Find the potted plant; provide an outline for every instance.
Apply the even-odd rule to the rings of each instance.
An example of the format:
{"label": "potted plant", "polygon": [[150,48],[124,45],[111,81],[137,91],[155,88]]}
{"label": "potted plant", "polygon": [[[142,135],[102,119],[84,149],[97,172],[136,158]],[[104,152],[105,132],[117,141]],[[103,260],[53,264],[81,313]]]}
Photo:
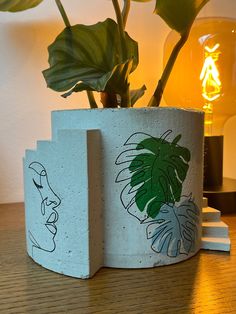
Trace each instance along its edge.
{"label": "potted plant", "polygon": [[[158,14],[169,26],[180,34],[180,38],[173,50],[155,90],[146,108],[131,108],[145,92],[145,85],[138,89],[131,90],[129,76],[138,67],[138,43],[128,35],[125,29],[132,1],[124,0],[122,9],[119,0],[111,0],[117,17],[115,21],[109,18],[93,25],[71,25],[60,0],[55,0],[66,27],[49,47],[49,68],[43,72],[47,85],[54,90],[62,93],[65,98],[74,93],[86,91],[91,109],[56,111],[52,113],[52,141],[39,141],[36,151],[27,151],[24,163],[27,243],[28,254],[37,262],[50,269],[80,278],[90,277],[102,266],[139,268],[170,264],[184,260],[194,255],[200,249],[201,235],[202,165],[203,129],[203,113],[195,111],[170,108],[158,108],[167,81],[179,52],[188,38],[192,23],[200,10],[209,0],[156,0],[154,13]],[[0,0],[0,10],[13,12],[27,9],[38,5],[42,0],[19,1],[15,0],[4,1]],[[100,92],[103,109],[98,108],[93,92]],[[34,210],[38,203],[40,209],[37,216]],[[137,2],[148,2],[148,0],[133,0]]]}

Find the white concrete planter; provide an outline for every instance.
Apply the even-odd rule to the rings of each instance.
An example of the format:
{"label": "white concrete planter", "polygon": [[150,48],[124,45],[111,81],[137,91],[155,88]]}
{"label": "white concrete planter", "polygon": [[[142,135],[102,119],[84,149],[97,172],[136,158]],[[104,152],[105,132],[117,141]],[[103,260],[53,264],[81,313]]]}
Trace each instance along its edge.
{"label": "white concrete planter", "polygon": [[80,278],[89,278],[101,267],[143,268],[176,263],[189,258],[199,251],[201,243],[202,162],[203,158],[203,116],[201,112],[169,108],[149,108],[135,109],[105,109],[56,111],[52,113],[52,141],[39,141],[35,151],[27,150],[24,162],[26,219],[27,248],[28,253],[36,262],[51,270]]}

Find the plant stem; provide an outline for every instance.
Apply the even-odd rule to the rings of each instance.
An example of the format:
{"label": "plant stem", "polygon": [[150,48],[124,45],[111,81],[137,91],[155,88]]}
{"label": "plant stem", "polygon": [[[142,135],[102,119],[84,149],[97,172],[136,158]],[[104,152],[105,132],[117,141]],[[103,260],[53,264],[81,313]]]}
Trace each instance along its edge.
{"label": "plant stem", "polygon": [[126,91],[124,95],[122,95],[121,100],[120,107],[131,107],[130,91],[129,85],[128,84]]}
{"label": "plant stem", "polygon": [[87,95],[89,102],[91,108],[98,108],[94,95],[92,91],[87,90],[86,93],[87,91]]}
{"label": "plant stem", "polygon": [[188,38],[189,32],[182,34],[180,39],[177,43],[173,49],[171,54],[165,67],[162,75],[160,80],[159,81],[154,93],[148,105],[150,107],[158,107],[160,104],[163,94],[166,85],[174,65],[179,53],[181,49],[184,45]]}
{"label": "plant stem", "polygon": [[[117,22],[119,30],[122,54],[120,57],[120,63],[123,63],[128,58],[127,54],[126,41],[125,27],[127,20],[128,15],[130,8],[130,0],[124,0],[124,7],[122,13],[121,11],[118,0],[112,0],[113,5],[115,10]],[[126,90],[124,96],[123,94],[121,98],[121,102],[120,106],[123,107],[130,107],[131,105],[130,96],[129,85]]]}
{"label": "plant stem", "polygon": [[116,94],[114,94],[106,92],[101,92],[101,103],[102,103],[104,108],[117,108],[118,106],[118,104]]}
{"label": "plant stem", "polygon": [[124,2],[124,4],[122,12],[123,21],[124,29],[125,29],[129,13],[131,4],[131,0],[123,0]]}
{"label": "plant stem", "polygon": [[122,52],[122,56],[120,56],[120,62],[122,62],[127,59],[127,51],[126,47],[125,38],[124,24],[123,19],[120,8],[118,1],[119,0],[112,0],[113,5],[115,10],[117,22],[119,30],[121,45]]}
{"label": "plant stem", "polygon": [[66,27],[70,27],[71,26],[69,20],[62,4],[60,0],[55,0],[57,6],[59,10],[64,22]]}
{"label": "plant stem", "polygon": [[[63,19],[64,23],[66,27],[71,27],[71,25],[69,21],[68,17],[64,8],[60,0],[55,0],[57,6]],[[94,95],[92,91],[86,91],[89,102],[91,108],[98,108]]]}

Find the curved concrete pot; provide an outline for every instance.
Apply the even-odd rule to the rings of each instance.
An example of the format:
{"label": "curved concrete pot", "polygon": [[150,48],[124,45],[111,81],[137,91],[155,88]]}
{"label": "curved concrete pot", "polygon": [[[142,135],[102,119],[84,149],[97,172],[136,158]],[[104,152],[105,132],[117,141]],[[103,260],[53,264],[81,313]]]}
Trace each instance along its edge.
{"label": "curved concrete pot", "polygon": [[39,141],[35,151],[27,150],[24,161],[26,224],[27,246],[28,254],[38,263],[51,270],[80,278],[90,278],[100,267],[143,268],[176,263],[189,258],[198,252],[201,242],[202,163],[203,159],[203,116],[202,112],[170,108],[134,108],[130,109],[97,109],[56,111],[52,113],[52,141]]}

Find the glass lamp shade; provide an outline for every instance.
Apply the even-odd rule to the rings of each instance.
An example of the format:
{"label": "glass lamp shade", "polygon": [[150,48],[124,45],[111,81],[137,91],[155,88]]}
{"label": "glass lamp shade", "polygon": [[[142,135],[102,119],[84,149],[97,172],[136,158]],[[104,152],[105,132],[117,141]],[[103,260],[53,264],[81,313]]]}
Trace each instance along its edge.
{"label": "glass lamp shade", "polygon": [[[177,60],[167,84],[164,93],[164,98],[167,105],[180,107],[200,109],[205,111],[205,125],[206,135],[218,135],[222,133],[223,126],[227,119],[236,114],[236,20],[225,18],[202,18],[196,20],[193,26],[188,40],[178,56]],[[164,47],[164,64],[166,63],[171,52],[178,39],[178,34],[172,30],[167,38]]]}

